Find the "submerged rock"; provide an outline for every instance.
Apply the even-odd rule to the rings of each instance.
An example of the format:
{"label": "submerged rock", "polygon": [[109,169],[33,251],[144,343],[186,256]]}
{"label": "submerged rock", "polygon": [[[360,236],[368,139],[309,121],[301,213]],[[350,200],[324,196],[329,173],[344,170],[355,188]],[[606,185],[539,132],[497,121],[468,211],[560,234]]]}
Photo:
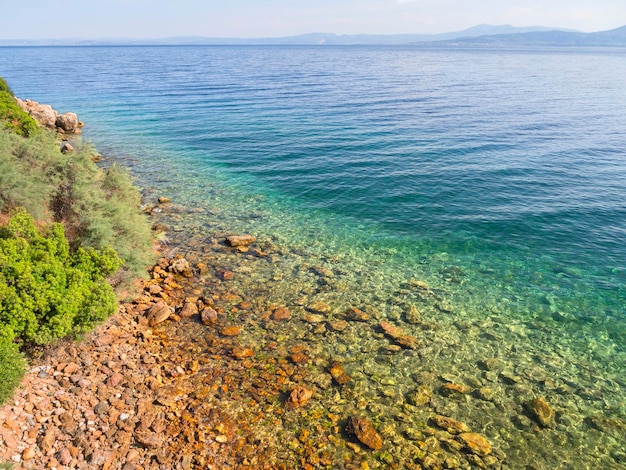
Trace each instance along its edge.
{"label": "submerged rock", "polygon": [[225,240],[226,244],[232,247],[248,246],[255,242],[256,242],[256,237],[246,234],[244,235],[234,235],[226,237]]}
{"label": "submerged rock", "polygon": [[440,415],[436,415],[431,419],[434,424],[452,434],[469,433],[470,429],[465,423],[455,420],[451,418]]}
{"label": "submerged rock", "polygon": [[321,314],[325,314],[330,312],[331,311],[331,307],[327,304],[326,303],[321,301],[318,301],[311,304],[307,307],[308,310],[314,313]]}
{"label": "submerged rock", "polygon": [[212,308],[208,307],[206,307],[201,311],[200,315],[200,319],[203,324],[208,325],[212,325],[216,323],[218,319],[218,315],[217,311]]}
{"label": "submerged rock", "polygon": [[363,444],[373,450],[378,450],[383,446],[383,442],[382,438],[375,429],[371,422],[364,418],[353,416],[349,416],[346,428],[347,433],[354,436]]}
{"label": "submerged rock", "polygon": [[350,381],[351,377],[347,375],[344,369],[342,364],[338,361],[333,361],[329,369],[329,372],[335,381],[340,385],[344,385]]}
{"label": "submerged rock", "polygon": [[493,450],[491,445],[487,439],[483,436],[476,433],[467,432],[459,434],[458,438],[465,446],[469,451],[480,456],[486,456],[492,453]]}
{"label": "submerged rock", "polygon": [[555,426],[555,411],[546,401],[543,397],[539,397],[530,401],[526,404],[526,408],[532,418],[538,422],[543,428],[551,428]]}
{"label": "submerged rock", "polygon": [[288,398],[286,402],[286,407],[289,409],[293,409],[301,407],[305,405],[313,397],[314,391],[301,386],[298,386],[293,389]]}

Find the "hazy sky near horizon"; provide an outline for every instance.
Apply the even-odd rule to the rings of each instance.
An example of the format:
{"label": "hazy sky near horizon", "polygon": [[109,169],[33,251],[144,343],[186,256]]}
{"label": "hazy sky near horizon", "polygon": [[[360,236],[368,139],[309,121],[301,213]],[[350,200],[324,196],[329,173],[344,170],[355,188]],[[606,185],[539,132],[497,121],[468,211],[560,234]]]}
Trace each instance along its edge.
{"label": "hazy sky near horizon", "polygon": [[0,39],[119,38],[160,38],[177,36],[234,37],[274,37],[316,32],[347,34],[440,33],[460,30],[479,24],[511,24],[515,26],[532,26],[537,25],[577,29],[588,32],[612,29],[626,24],[626,0],[175,0],[30,0],[24,1],[0,0]]}

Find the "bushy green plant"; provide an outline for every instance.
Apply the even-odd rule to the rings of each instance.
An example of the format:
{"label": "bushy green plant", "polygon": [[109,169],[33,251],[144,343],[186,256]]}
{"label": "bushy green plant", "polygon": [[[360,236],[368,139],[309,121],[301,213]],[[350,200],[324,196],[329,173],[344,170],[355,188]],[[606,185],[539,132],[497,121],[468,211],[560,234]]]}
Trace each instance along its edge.
{"label": "bushy green plant", "polygon": [[0,403],[4,402],[11,397],[14,388],[18,386],[24,374],[26,367],[25,361],[14,340],[14,333],[11,328],[0,323]]}
{"label": "bushy green plant", "polygon": [[79,248],[75,251],[71,251],[61,224],[51,224],[42,235],[35,226],[33,218],[23,209],[15,213],[0,233],[0,325],[12,332],[19,341],[37,344],[45,344],[67,335],[86,331],[112,314],[116,307],[115,293],[105,279],[120,267],[121,261],[112,249],[97,251],[92,248]]}
{"label": "bushy green plant", "polygon": [[3,77],[0,77],[0,92],[7,92],[13,96],[14,94],[6,81]]}
{"label": "bushy green plant", "polygon": [[71,247],[85,246],[100,249],[110,245],[124,261],[127,277],[135,277],[145,273],[145,269],[153,260],[151,249],[151,232],[147,218],[139,209],[140,197],[128,174],[115,165],[107,169],[99,169],[93,161],[94,149],[88,144],[78,146],[77,151],[66,155],[61,153],[53,135],[47,131],[25,140],[6,131],[0,131],[0,212],[6,212],[12,208],[23,207],[37,219],[60,222],[64,224]]}
{"label": "bushy green plant", "polygon": [[19,107],[13,95],[10,91],[6,91],[2,90],[2,84],[0,84],[0,122],[2,122],[5,128],[19,135],[27,137],[32,136],[39,132],[39,127],[37,123],[29,114]]}

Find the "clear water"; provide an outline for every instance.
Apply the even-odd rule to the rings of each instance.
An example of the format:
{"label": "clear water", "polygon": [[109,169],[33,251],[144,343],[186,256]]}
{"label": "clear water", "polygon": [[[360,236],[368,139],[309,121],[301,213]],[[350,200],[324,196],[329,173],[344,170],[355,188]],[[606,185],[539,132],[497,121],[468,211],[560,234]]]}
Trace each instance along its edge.
{"label": "clear water", "polygon": [[[148,194],[167,194],[189,207],[203,210],[179,222],[177,229],[201,238],[212,233],[246,231],[282,248],[282,262],[255,272],[272,285],[263,295],[286,304],[303,295],[344,308],[354,304],[374,306],[382,319],[391,319],[409,329],[401,314],[407,303],[418,303],[423,317],[443,327],[422,357],[439,376],[490,382],[477,364],[489,357],[501,358],[509,372],[528,380],[525,395],[505,380],[496,381],[510,400],[490,425],[481,407],[462,406],[450,411],[469,421],[505,449],[514,467],[532,457],[552,468],[583,468],[601,460],[608,468],[624,466],[623,436],[618,432],[606,436],[588,424],[588,418],[600,415],[622,422],[626,419],[624,363],[626,348],[626,51],[621,49],[495,50],[426,50],[408,47],[98,47],[94,48],[0,48],[0,70],[18,96],[52,104],[61,111],[75,111],[87,124],[85,133],[105,155],[113,155],[132,170]],[[512,423],[527,396],[546,396],[562,417],[559,430],[569,443],[539,452],[536,436]],[[418,382],[414,363],[377,366],[377,373],[401,377],[407,391]],[[425,281],[445,300],[429,305],[405,287],[412,278]],[[311,279],[310,266],[332,267],[340,280],[321,289]],[[347,342],[326,353],[354,359],[357,349]],[[369,378],[367,358],[352,366]]]}

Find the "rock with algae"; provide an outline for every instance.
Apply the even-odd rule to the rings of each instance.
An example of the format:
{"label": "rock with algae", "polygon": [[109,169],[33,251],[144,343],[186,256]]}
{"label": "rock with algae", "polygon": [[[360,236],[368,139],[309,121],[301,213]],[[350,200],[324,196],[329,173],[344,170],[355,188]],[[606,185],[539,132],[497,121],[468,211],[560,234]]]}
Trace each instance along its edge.
{"label": "rock with algae", "polygon": [[546,401],[543,397],[538,397],[526,403],[526,408],[531,417],[540,424],[543,428],[551,428],[555,426],[555,411]]}

